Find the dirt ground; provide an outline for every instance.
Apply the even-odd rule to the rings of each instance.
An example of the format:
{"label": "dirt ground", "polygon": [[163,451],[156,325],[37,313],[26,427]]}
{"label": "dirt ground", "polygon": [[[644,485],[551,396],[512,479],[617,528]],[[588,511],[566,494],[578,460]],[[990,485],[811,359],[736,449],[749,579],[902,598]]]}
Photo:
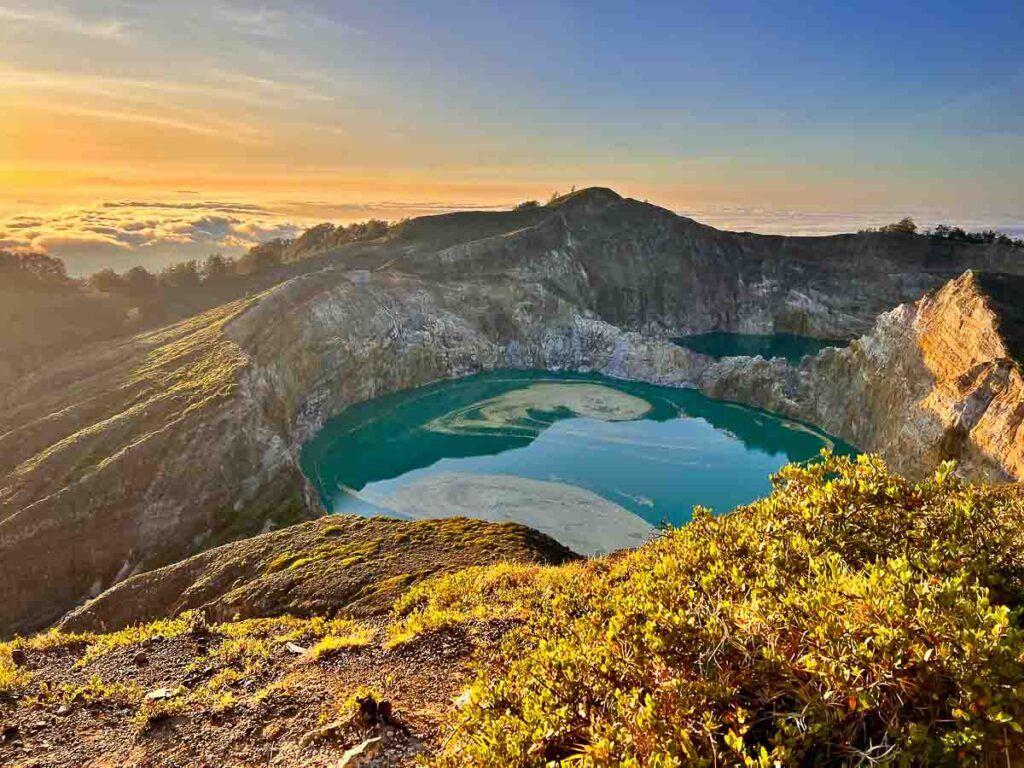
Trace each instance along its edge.
{"label": "dirt ground", "polygon": [[23,666],[34,677],[23,695],[0,697],[0,764],[14,768],[130,766],[136,768],[267,766],[337,766],[347,751],[377,737],[369,746],[377,755],[352,765],[383,766],[415,765],[417,755],[429,754],[444,742],[444,713],[451,711],[470,674],[469,661],[501,635],[501,627],[479,628],[471,640],[464,629],[432,633],[390,651],[384,647],[384,620],[377,620],[371,643],[313,659],[303,639],[291,644],[268,639],[268,658],[218,689],[225,699],[206,701],[191,694],[210,684],[212,677],[239,666],[212,660],[221,646],[232,640],[213,629],[167,638],[156,637],[113,650],[81,666],[85,644],[24,651]]}

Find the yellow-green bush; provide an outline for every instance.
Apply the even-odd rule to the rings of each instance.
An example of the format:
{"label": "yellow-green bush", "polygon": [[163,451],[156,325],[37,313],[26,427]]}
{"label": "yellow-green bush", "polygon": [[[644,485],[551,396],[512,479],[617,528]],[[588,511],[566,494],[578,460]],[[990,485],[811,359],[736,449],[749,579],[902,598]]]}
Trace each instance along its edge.
{"label": "yellow-green bush", "polygon": [[135,705],[143,699],[145,690],[137,684],[130,682],[122,682],[108,683],[97,675],[93,675],[83,684],[65,682],[57,686],[49,686],[45,682],[40,684],[38,702],[48,704],[59,703],[71,703],[79,700],[87,702],[103,701],[108,704]]}
{"label": "yellow-green bush", "polygon": [[[524,626],[508,635],[497,662],[489,664],[471,690],[469,701],[453,718],[454,733],[437,761],[440,766],[572,764],[642,766],[697,765],[963,764],[1012,765],[1024,763],[1024,643],[1020,607],[1024,584],[1024,509],[1019,497],[964,485],[945,466],[929,481],[916,485],[889,473],[878,458],[850,459],[825,455],[820,463],[784,468],[770,497],[717,519],[698,509],[692,523],[580,580],[578,568],[536,569],[496,601],[496,618],[505,618],[507,605],[530,605]],[[419,586],[397,607],[412,617],[446,613],[482,619],[489,605],[487,588],[446,578]]]}
{"label": "yellow-green bush", "polygon": [[12,660],[10,644],[0,644],[0,697],[16,691],[28,683],[31,678],[30,673],[16,665]]}
{"label": "yellow-green bush", "polygon": [[335,620],[333,629],[319,640],[309,651],[310,657],[315,660],[340,652],[363,647],[369,645],[373,640],[375,632],[371,627],[363,626],[353,621]]}
{"label": "yellow-green bush", "polygon": [[607,567],[604,561],[593,561],[554,568],[522,563],[500,563],[496,565],[471,567],[443,575],[412,587],[397,600],[394,609],[399,619],[388,627],[388,646],[393,647],[409,642],[423,633],[479,621],[524,620],[532,615],[539,606],[550,599],[566,580],[573,580],[579,587],[592,583],[594,574],[605,571]]}

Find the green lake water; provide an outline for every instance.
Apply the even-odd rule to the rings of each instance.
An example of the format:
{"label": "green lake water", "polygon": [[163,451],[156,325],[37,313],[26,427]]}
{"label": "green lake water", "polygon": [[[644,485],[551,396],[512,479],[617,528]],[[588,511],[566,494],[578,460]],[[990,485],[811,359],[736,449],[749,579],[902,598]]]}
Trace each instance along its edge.
{"label": "green lake water", "polygon": [[767,359],[781,357],[792,363],[798,363],[803,356],[812,355],[828,347],[845,346],[847,342],[825,340],[803,336],[787,334],[756,335],[721,332],[712,332],[677,338],[676,343],[693,351],[716,358],[739,356],[761,356]]}
{"label": "green lake water", "polygon": [[303,451],[302,468],[318,489],[327,510],[337,513],[383,514],[412,519],[460,514],[498,520],[514,520],[539,528],[580,551],[599,552],[634,545],[652,525],[686,523],[696,503],[722,513],[769,492],[769,475],[787,463],[812,458],[824,447],[851,453],[851,447],[813,428],[750,408],[711,399],[695,391],[619,381],[600,376],[505,370],[445,382],[382,397],[350,407],[328,423]]}

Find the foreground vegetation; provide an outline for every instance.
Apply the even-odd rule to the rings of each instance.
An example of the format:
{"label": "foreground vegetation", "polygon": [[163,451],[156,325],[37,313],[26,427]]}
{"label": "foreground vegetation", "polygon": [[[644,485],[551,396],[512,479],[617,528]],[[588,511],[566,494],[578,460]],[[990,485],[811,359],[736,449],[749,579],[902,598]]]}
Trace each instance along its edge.
{"label": "foreground vegetation", "polygon": [[[422,737],[436,766],[667,765],[1016,765],[1024,762],[1024,503],[1015,488],[977,487],[959,481],[948,464],[922,484],[892,475],[879,459],[824,456],[820,462],[783,468],[769,497],[718,518],[698,508],[692,522],[633,552],[558,566],[508,562],[463,568],[406,587],[389,614],[373,620],[275,617],[207,625],[201,610],[109,634],[53,632],[0,645],[0,718],[5,699],[28,711],[71,706],[108,706],[124,713],[127,730],[142,735],[175,718],[193,725],[169,734],[167,743],[219,737],[224,728],[199,729],[198,721],[254,723],[288,741],[287,723],[329,724],[373,683],[407,680],[406,693],[392,693],[396,719],[448,715],[448,724]],[[140,650],[153,656],[159,647],[163,665],[173,656],[178,684],[133,670]],[[290,755],[299,763],[309,757],[311,736],[298,734]],[[364,726],[346,724],[349,743],[373,735]],[[475,659],[475,683],[464,668],[444,659]],[[302,698],[319,686],[318,710]]]}
{"label": "foreground vegetation", "polygon": [[518,601],[529,622],[511,634],[472,689],[469,703],[452,719],[454,733],[438,765],[542,765],[552,761],[588,765],[732,765],[891,764],[1012,765],[1024,761],[1024,633],[1019,625],[1024,577],[1022,505],[1017,497],[961,484],[946,465],[927,483],[913,484],[890,474],[878,459],[829,457],[813,466],[784,468],[770,497],[717,520],[699,510],[691,524],[617,561],[586,569],[570,565],[561,579],[542,569],[504,584],[452,575],[419,589],[398,604],[407,624],[438,625],[448,613],[459,619],[471,605],[494,606],[501,617]]}

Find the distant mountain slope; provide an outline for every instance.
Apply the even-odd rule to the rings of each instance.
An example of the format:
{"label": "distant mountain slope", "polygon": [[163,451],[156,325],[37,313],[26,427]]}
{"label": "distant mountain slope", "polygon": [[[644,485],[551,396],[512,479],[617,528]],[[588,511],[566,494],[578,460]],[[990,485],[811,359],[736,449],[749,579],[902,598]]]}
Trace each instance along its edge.
{"label": "distant mountain slope", "polygon": [[108,301],[106,296],[83,290],[82,286],[67,278],[61,261],[34,254],[14,254],[0,250],[0,389],[28,371],[36,369],[61,354],[97,339],[125,333],[129,326],[127,314],[129,307],[123,303]]}
{"label": "distant mountain slope", "polygon": [[[562,199],[534,224],[479,238],[475,237],[440,248],[411,247],[392,266],[433,279],[465,279],[502,273],[541,283],[561,296],[592,311],[601,319],[624,328],[659,334],[681,334],[718,330],[759,333],[789,332],[826,338],[850,338],[869,329],[878,314],[922,294],[969,269],[1024,274],[1024,257],[1021,250],[998,244],[979,246],[901,233],[871,233],[822,237],[768,236],[717,230],[653,205],[622,198],[609,189],[586,189]],[[452,214],[426,219],[432,228],[448,232],[465,214]],[[522,223],[513,213],[506,226]]]}
{"label": "distant mountain slope", "polygon": [[420,217],[388,226],[380,220],[338,227],[324,223],[311,228],[293,241],[272,241],[253,248],[242,272],[194,282],[178,288],[156,290],[155,285],[124,293],[105,292],[81,280],[38,281],[29,287],[4,270],[4,252],[0,256],[0,314],[6,332],[0,340],[0,390],[55,357],[96,341],[151,329],[264,290],[290,278],[332,266],[373,269],[387,265],[415,271],[425,270],[433,279],[443,275],[436,253],[453,269],[506,270],[503,256],[533,260],[547,250],[570,246],[585,276],[585,290],[572,294],[610,322],[632,328],[686,332],[706,330],[788,331],[824,337],[848,337],[867,330],[875,315],[967,269],[1013,273],[1024,272],[1022,251],[996,242],[983,244],[895,233],[871,233],[825,237],[784,237],[719,231],[651,205],[621,198],[610,189],[592,188],[565,195],[548,204],[507,211],[470,211]]}

